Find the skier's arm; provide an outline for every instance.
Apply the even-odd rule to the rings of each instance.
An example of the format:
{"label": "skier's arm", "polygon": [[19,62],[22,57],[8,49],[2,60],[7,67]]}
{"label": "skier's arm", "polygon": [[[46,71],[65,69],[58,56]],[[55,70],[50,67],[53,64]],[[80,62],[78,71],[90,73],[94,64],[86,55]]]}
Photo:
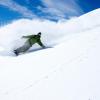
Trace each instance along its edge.
{"label": "skier's arm", "polygon": [[30,38],[34,36],[35,35],[30,35],[26,36],[22,36],[22,38]]}
{"label": "skier's arm", "polygon": [[38,40],[37,44],[38,43],[42,48],[46,48],[45,47],[41,41],[42,40]]}

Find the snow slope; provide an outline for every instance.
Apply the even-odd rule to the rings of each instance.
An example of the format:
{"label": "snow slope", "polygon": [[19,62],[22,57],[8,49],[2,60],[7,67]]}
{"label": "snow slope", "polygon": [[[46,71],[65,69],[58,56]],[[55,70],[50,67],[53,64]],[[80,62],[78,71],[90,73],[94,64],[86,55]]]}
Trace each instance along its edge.
{"label": "snow slope", "polygon": [[[23,55],[17,57],[5,56],[0,55],[0,100],[100,100],[100,77],[99,79],[100,73],[100,45],[99,47],[100,39],[100,22],[99,18],[100,14],[100,9],[91,12],[78,18],[73,19],[69,21],[65,22],[53,23],[55,24],[52,32],[56,31],[55,27],[58,28],[57,33],[58,31],[58,36],[54,36],[58,39],[55,41],[53,37],[52,44],[58,43],[52,48],[46,49]],[[1,32],[5,32],[5,31],[8,26],[10,27],[17,23],[12,23],[12,25],[5,26],[0,29]],[[2,46],[6,47],[7,45],[4,46],[3,41],[5,40],[1,39],[0,43],[2,48]],[[49,36],[51,36],[50,41],[53,34],[51,35],[48,31],[43,29],[47,34]],[[10,38],[6,40],[10,43],[9,41],[14,41]],[[51,22],[49,22],[50,26],[52,25]],[[45,38],[44,40],[44,44],[46,42]],[[62,32],[62,34],[59,33]],[[63,27],[60,26],[62,25]],[[46,37],[46,33],[45,36]]]}

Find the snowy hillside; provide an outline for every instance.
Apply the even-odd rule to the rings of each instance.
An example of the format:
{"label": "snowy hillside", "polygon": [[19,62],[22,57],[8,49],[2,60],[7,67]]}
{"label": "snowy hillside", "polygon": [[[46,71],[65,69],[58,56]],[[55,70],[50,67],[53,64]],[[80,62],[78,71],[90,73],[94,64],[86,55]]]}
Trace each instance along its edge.
{"label": "snowy hillside", "polygon": [[[6,26],[0,28],[0,33],[4,33],[0,35],[0,92],[0,100],[100,100],[100,61],[99,62],[100,56],[100,22],[99,18],[100,14],[100,9],[96,9],[98,10],[93,11],[78,18],[72,19],[67,21],[63,21],[56,23],[48,21],[41,21],[27,20],[25,19],[14,22],[13,23]],[[13,57],[10,53],[8,57],[7,49],[6,51],[5,55],[3,50],[4,50],[8,48],[10,50],[14,49],[16,44],[22,43],[20,39],[18,43],[15,41],[25,34],[29,34],[34,32],[36,33],[39,31],[43,32],[42,39],[42,40],[46,46],[53,46],[53,48],[50,48],[38,51],[25,54],[26,55],[21,55],[17,57]]]}

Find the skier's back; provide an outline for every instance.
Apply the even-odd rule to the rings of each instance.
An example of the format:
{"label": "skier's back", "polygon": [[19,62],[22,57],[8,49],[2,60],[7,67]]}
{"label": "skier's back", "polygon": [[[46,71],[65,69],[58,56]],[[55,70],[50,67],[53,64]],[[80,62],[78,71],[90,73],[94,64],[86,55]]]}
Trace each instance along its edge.
{"label": "skier's back", "polygon": [[31,48],[33,44],[37,43],[38,44],[43,48],[45,47],[41,41],[40,37],[41,39],[41,32],[40,32],[36,35],[32,35],[24,36],[22,37],[27,39],[27,40],[23,46],[19,48],[18,48],[15,50],[14,51],[15,54],[17,55],[22,52],[25,52],[30,49],[30,46]]}

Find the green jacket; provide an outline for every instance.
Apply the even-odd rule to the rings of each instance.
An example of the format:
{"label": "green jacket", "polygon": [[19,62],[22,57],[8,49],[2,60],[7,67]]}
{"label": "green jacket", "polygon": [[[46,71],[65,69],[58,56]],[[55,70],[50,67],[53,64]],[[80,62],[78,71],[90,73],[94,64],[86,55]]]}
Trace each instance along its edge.
{"label": "green jacket", "polygon": [[41,41],[40,37],[41,39],[41,36],[37,35],[29,35],[27,36],[23,36],[23,38],[27,38],[29,40],[27,40],[30,44],[31,46],[36,43],[37,43],[42,47],[44,48],[45,47]]}

